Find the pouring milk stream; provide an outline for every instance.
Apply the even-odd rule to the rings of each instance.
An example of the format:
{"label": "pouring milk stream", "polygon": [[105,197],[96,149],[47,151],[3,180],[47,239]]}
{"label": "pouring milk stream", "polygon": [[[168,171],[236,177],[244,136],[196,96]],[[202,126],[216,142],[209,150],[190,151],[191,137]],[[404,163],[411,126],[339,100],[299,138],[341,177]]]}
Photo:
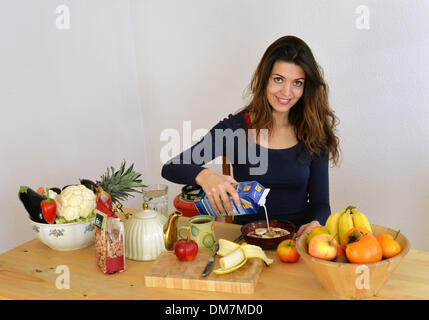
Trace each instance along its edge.
{"label": "pouring milk stream", "polygon": [[[269,222],[267,210],[265,204],[267,196],[270,190],[269,188],[264,188],[258,181],[248,181],[244,182],[234,183],[233,186],[236,189],[240,199],[241,205],[238,209],[231,197],[230,199],[233,209],[231,213],[226,214],[230,216],[252,214],[256,214],[261,206],[264,208],[267,224],[267,230],[270,230]],[[216,217],[222,216],[222,214],[214,209],[203,190],[197,195],[201,198],[194,203],[200,214],[205,215],[210,215]],[[261,235],[267,233],[264,230]],[[225,206],[222,200],[223,205],[225,209]]]}

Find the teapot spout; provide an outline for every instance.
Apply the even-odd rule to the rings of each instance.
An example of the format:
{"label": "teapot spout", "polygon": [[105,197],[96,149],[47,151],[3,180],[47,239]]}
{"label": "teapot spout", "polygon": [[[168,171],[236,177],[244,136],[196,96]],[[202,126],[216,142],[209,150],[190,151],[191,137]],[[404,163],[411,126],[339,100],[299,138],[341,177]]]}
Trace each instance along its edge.
{"label": "teapot spout", "polygon": [[170,251],[174,249],[174,246],[178,238],[177,230],[177,226],[178,218],[183,215],[180,211],[176,211],[171,214],[170,215],[167,222],[164,226],[163,230],[164,236],[164,242],[166,250]]}

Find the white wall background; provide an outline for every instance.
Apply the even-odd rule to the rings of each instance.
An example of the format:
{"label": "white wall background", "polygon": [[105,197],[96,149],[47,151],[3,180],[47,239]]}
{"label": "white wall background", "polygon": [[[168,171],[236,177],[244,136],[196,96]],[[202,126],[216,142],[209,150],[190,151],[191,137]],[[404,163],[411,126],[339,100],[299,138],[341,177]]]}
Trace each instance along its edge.
{"label": "white wall background", "polygon": [[[429,76],[426,65],[429,57],[429,1],[296,1],[216,0],[44,1],[9,1],[0,2],[0,104],[2,112],[1,142],[2,157],[0,190],[3,222],[0,226],[0,253],[34,237],[25,213],[16,196],[19,185],[66,185],[82,177],[97,178],[111,165],[118,166],[122,159],[135,163],[146,184],[162,182],[169,184],[170,205],[182,186],[172,184],[161,178],[160,150],[165,143],[159,140],[162,130],[173,127],[182,133],[183,121],[190,120],[193,131],[199,128],[209,129],[222,118],[245,105],[243,93],[259,60],[268,45],[281,36],[291,34],[302,38],[309,44],[323,69],[330,88],[330,102],[340,120],[339,132],[343,157],[341,165],[330,170],[331,210],[338,210],[350,204],[357,205],[374,223],[400,229],[410,240],[414,249],[429,250],[429,219],[425,209],[429,206],[429,107]],[[62,4],[69,5],[71,12],[71,30],[55,29],[55,7]],[[355,10],[361,4],[370,9],[370,30],[360,30],[354,25],[359,16]],[[138,208],[142,201],[133,197],[126,205]]]}
{"label": "white wall background", "polygon": [[[2,205],[0,229],[0,253],[35,237],[26,213],[17,196],[20,185],[27,185],[35,189],[41,186],[62,186],[79,182],[78,178],[98,179],[111,164],[117,169],[124,158],[129,164],[134,163],[139,172],[147,172],[141,106],[138,89],[135,51],[128,2],[110,1],[0,1],[0,104],[2,113],[0,131],[1,166],[0,201]],[[56,19],[55,9],[61,3],[70,7],[70,30],[58,30],[55,23]],[[131,198],[129,205],[138,205],[137,199]]]}
{"label": "white wall background", "polygon": [[[199,1],[195,0],[173,1],[135,1],[131,2],[134,25],[140,90],[144,115],[156,121],[145,122],[148,138],[154,142],[148,157],[155,181],[163,181],[159,176],[162,165],[159,160],[159,152],[164,143],[156,144],[163,128],[175,128],[181,133],[184,120],[192,120],[192,129],[205,128],[209,129],[221,119],[244,105],[243,93],[263,53],[269,44],[281,36],[289,34],[299,36],[309,44],[323,69],[330,88],[330,102],[340,120],[339,130],[343,159],[341,165],[330,170],[331,200],[332,210],[339,210],[352,203],[367,214],[372,223],[398,228],[411,240],[413,248],[429,250],[429,217],[425,208],[429,207],[429,110],[429,76],[426,65],[429,57],[429,1],[294,1],[278,0],[260,1],[238,0]],[[360,15],[355,12],[360,4],[369,7],[370,30],[359,30],[355,24]],[[170,188],[170,199],[179,193],[181,186],[167,182]]]}

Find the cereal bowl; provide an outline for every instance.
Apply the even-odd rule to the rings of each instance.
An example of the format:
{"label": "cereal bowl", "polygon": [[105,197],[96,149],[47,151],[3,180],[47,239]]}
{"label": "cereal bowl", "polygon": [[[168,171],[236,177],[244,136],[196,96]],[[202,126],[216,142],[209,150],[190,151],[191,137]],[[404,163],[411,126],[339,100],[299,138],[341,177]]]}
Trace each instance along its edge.
{"label": "cereal bowl", "polygon": [[29,218],[33,229],[40,241],[52,249],[59,251],[70,251],[85,248],[93,244],[95,240],[95,217],[88,222],[81,222],[61,224],[55,224],[39,223],[34,221]]}
{"label": "cereal bowl", "polygon": [[257,228],[266,228],[267,224],[266,220],[262,220],[258,221],[252,222],[241,227],[241,231],[246,243],[259,246],[263,249],[276,249],[279,243],[287,239],[293,239],[295,234],[296,228],[294,224],[288,221],[278,220],[270,220],[269,223],[270,228],[281,228],[289,232],[288,234],[280,237],[270,238],[260,238],[249,236],[249,233],[253,231]]}

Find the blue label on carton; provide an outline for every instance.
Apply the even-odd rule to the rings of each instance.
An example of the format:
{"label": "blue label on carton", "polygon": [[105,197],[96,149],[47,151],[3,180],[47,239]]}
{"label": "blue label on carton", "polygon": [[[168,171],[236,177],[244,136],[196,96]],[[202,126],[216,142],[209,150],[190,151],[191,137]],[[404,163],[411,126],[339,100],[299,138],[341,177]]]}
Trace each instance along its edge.
{"label": "blue label on carton", "polygon": [[[256,214],[258,211],[261,205],[265,204],[265,199],[269,191],[269,189],[264,188],[261,184],[256,181],[251,181],[247,182],[241,182],[232,185],[238,193],[240,199],[241,205],[238,209],[231,196],[230,199],[233,210],[226,215],[230,216],[252,214]],[[216,211],[212,206],[207,196],[203,192],[201,200],[195,202],[195,206],[196,206],[200,214],[205,215],[210,215],[216,217],[224,216],[225,214]],[[225,206],[224,204],[225,211],[227,211]]]}

